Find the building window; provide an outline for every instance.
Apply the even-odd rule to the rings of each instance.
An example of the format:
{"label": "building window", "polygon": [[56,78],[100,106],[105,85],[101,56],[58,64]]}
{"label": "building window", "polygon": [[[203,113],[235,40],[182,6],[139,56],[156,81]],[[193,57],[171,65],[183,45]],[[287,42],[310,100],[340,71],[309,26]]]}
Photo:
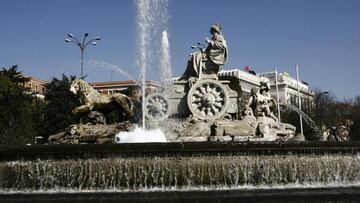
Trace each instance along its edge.
{"label": "building window", "polygon": [[32,89],[32,85],[33,84],[29,83],[29,88]]}
{"label": "building window", "polygon": [[35,85],[35,91],[38,91],[38,85]]}
{"label": "building window", "polygon": [[45,92],[45,88],[43,86],[42,88],[42,92],[44,93]]}

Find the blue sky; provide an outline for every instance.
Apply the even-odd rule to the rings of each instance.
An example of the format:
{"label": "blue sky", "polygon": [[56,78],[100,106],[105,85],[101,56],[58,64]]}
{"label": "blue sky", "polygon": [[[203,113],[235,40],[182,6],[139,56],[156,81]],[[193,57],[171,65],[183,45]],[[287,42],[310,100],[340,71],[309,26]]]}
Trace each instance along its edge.
{"label": "blue sky", "polygon": [[[280,71],[286,71],[295,76],[294,67],[296,63],[300,64],[300,77],[314,88],[330,91],[340,99],[353,97],[360,94],[359,82],[360,70],[360,1],[356,0],[225,0],[221,1],[209,0],[169,0],[168,11],[170,18],[168,26],[173,72],[178,76],[184,71],[191,44],[209,35],[209,27],[214,23],[221,23],[229,48],[229,60],[224,69],[241,68],[248,65],[257,72],[271,71],[275,66]],[[135,21],[136,9],[134,0],[109,0],[103,1],[85,0],[0,0],[0,67],[8,67],[18,63],[23,73],[45,79],[49,79],[53,76],[57,77],[63,74],[80,75],[80,49],[73,44],[65,43],[66,33],[70,32],[81,38],[85,32],[90,33],[90,37],[102,36],[102,39],[97,46],[86,48],[85,59],[99,65],[87,65],[84,72],[89,75],[87,79],[93,81],[125,80],[130,79],[123,74],[109,70],[115,67],[129,73],[134,79],[138,79],[139,72],[135,66],[136,53],[136,25]],[[149,79],[156,79],[157,69],[151,67]]]}

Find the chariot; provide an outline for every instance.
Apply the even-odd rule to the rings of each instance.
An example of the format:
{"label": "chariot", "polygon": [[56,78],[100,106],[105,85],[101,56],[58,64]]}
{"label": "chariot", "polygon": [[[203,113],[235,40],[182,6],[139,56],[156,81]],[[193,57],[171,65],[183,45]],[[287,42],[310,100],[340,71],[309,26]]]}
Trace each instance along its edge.
{"label": "chariot", "polygon": [[233,114],[237,113],[239,97],[239,91],[230,88],[230,81],[219,79],[217,75],[221,67],[220,66],[225,64],[227,60],[227,47],[226,42],[221,33],[221,26],[215,23],[210,29],[210,33],[213,35],[212,40],[206,38],[207,48],[200,42],[190,48],[195,49],[199,49],[199,51],[192,53],[188,61],[188,65],[183,76],[172,84],[162,88],[162,91],[149,94],[145,99],[145,106],[144,113],[147,119],[153,121],[162,121],[169,117],[179,117],[183,118],[191,115],[195,118],[202,120],[212,120],[217,119],[228,114]]}
{"label": "chariot", "polygon": [[185,118],[191,115],[195,118],[202,120],[210,120],[217,119],[228,114],[236,114],[238,111],[239,95],[239,91],[233,90],[236,88],[230,88],[231,85],[229,80],[222,80],[213,74],[204,74],[202,78],[198,78],[190,80],[179,80],[175,81],[170,85],[163,87],[158,91],[147,95],[145,101],[145,115],[148,121],[162,121],[169,117]]}

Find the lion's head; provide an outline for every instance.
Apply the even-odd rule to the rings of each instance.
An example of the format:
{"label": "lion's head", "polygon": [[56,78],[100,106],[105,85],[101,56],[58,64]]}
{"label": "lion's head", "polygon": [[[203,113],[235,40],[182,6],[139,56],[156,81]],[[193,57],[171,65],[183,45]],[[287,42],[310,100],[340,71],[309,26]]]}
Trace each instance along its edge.
{"label": "lion's head", "polygon": [[85,95],[90,91],[91,87],[89,84],[84,81],[80,79],[78,79],[73,81],[72,82],[70,88],[70,93],[71,91],[74,95],[85,94]]}

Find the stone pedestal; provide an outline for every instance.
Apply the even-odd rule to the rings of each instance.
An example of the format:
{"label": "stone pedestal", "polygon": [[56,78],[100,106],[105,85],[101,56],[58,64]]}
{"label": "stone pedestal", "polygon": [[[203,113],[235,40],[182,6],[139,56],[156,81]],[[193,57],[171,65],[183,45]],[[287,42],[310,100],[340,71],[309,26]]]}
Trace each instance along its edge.
{"label": "stone pedestal", "polygon": [[92,143],[101,144],[110,143],[114,143],[116,134],[122,131],[127,131],[135,126],[133,124],[127,123],[121,123],[105,125],[103,124],[93,124],[89,123],[87,124],[75,124],[68,127],[64,131],[54,135],[49,136],[48,141],[49,144],[83,144]]}
{"label": "stone pedestal", "polygon": [[280,140],[285,141],[293,137],[294,137],[296,128],[293,125],[285,123],[281,123],[276,121],[269,117],[259,117],[257,118],[258,126],[258,133],[259,131],[261,137],[263,137],[264,141],[271,141]]}
{"label": "stone pedestal", "polygon": [[240,120],[230,121],[232,120],[220,120],[215,122],[214,123],[214,135],[217,136],[232,136],[230,137],[239,136],[255,136],[255,132],[254,128],[249,125],[246,121]]}
{"label": "stone pedestal", "polygon": [[209,140],[212,141],[217,141],[224,142],[233,141],[233,138],[229,136],[210,136]]}
{"label": "stone pedestal", "polygon": [[211,134],[211,125],[213,124],[205,121],[196,121],[195,123],[191,124],[179,133],[179,139],[178,137],[177,141],[187,142],[191,142],[208,141],[209,138]]}

